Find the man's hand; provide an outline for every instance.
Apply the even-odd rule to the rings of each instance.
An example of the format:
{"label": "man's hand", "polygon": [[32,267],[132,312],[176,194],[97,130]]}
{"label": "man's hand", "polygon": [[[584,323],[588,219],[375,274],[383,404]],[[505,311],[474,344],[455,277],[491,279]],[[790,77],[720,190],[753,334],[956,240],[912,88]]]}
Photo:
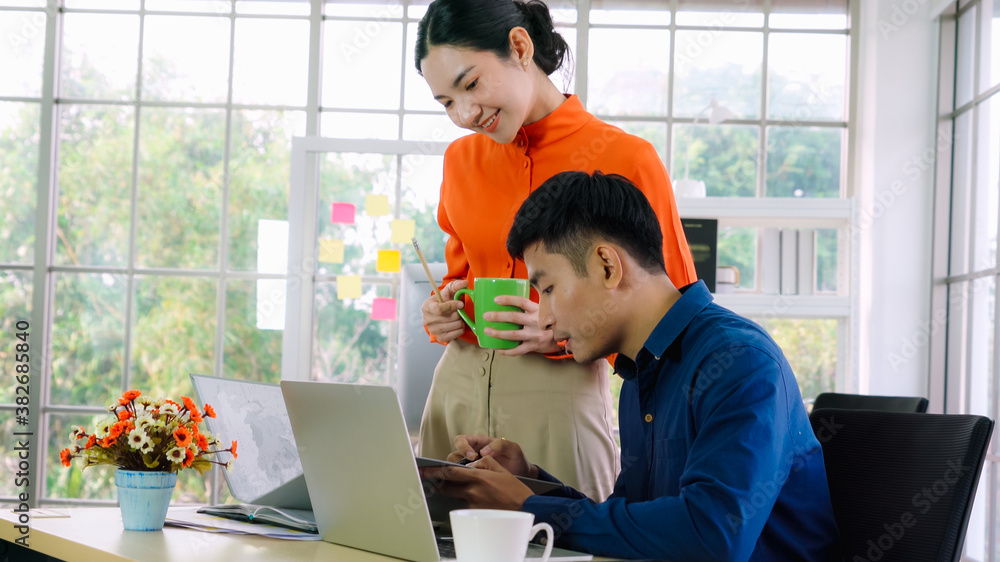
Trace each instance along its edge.
{"label": "man's hand", "polygon": [[495,298],[496,304],[520,307],[524,312],[509,311],[493,312],[487,312],[483,314],[483,320],[493,322],[508,322],[524,326],[519,330],[497,330],[488,327],[484,328],[485,335],[502,339],[523,342],[513,349],[497,349],[496,353],[508,356],[515,356],[535,352],[549,354],[563,352],[564,348],[560,346],[554,341],[552,331],[540,328],[538,324],[538,304],[526,298],[510,295],[502,295]]}
{"label": "man's hand", "polygon": [[454,296],[457,291],[468,286],[468,280],[457,280],[449,283],[441,289],[441,296],[444,302],[439,302],[436,295],[432,295],[421,305],[422,320],[430,335],[434,336],[439,342],[446,343],[460,337],[466,329],[466,324],[458,315],[457,310],[464,307],[464,303],[460,300],[454,300]]}
{"label": "man's hand", "polygon": [[451,466],[420,469],[420,476],[433,482],[433,491],[466,500],[471,508],[480,508],[515,510],[520,510],[525,500],[533,494],[531,490],[503,467],[493,457],[483,457],[478,461],[462,468]]}
{"label": "man's hand", "polygon": [[[492,458],[494,462],[513,475],[532,478],[537,478],[538,472],[538,467],[528,462],[518,444],[502,438],[496,438],[485,435],[459,435],[453,440],[454,450],[446,459],[451,462],[458,462],[463,459],[474,461],[478,459]],[[479,462],[473,464],[478,466]]]}

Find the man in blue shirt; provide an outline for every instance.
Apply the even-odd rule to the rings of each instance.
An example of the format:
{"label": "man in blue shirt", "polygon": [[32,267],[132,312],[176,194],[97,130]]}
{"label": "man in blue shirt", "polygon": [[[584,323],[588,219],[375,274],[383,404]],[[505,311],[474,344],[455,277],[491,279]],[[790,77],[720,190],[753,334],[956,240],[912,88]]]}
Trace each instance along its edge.
{"label": "man in blue shirt", "polygon": [[545,496],[535,495],[512,475],[556,480],[524,458],[517,444],[494,436],[458,436],[451,459],[469,458],[478,470],[451,468],[423,470],[425,476],[439,479],[440,491],[467,499],[472,507],[523,510],[554,526],[560,545],[601,555],[679,560],[839,560],[839,548],[820,444],[811,429],[794,374],[778,346],[759,325],[715,304],[703,281],[676,289],[665,273],[661,233],[655,214],[640,191],[622,176],[565,172],[550,179],[529,196],[516,215],[507,243],[508,253],[526,262],[531,284],[539,292],[538,321],[582,363],[618,353],[614,368],[624,380],[620,397],[621,470],[611,497],[599,504],[567,486]]}

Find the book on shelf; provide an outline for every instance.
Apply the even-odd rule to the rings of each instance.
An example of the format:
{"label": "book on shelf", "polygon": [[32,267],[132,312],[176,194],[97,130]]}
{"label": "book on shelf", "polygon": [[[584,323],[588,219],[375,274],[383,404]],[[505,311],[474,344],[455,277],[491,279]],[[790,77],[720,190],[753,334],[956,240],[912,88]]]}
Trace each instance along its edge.
{"label": "book on shelf", "polygon": [[318,531],[312,510],[302,510],[250,504],[220,504],[201,507],[196,511],[200,513],[242,521],[279,526],[310,533],[317,533]]}

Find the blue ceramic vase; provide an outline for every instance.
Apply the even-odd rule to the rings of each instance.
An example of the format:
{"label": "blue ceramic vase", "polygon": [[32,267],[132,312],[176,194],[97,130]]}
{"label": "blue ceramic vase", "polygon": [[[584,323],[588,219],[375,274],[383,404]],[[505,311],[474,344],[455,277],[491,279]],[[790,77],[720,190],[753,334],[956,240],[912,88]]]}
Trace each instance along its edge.
{"label": "blue ceramic vase", "polygon": [[118,489],[118,497],[124,529],[139,531],[154,531],[162,529],[177,478],[177,473],[124,470],[120,468],[115,471],[115,483]]}

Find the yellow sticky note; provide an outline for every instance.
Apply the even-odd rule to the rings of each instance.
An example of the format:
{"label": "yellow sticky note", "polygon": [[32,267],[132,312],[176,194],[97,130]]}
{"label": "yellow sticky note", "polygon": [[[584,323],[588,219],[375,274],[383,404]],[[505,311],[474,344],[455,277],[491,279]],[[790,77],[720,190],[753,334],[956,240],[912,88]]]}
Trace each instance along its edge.
{"label": "yellow sticky note", "polygon": [[406,219],[398,219],[391,222],[391,242],[409,244],[411,243],[411,238],[415,236],[415,221]]}
{"label": "yellow sticky note", "polygon": [[370,194],[366,196],[366,213],[370,216],[384,216],[390,214],[390,210],[388,196],[384,195],[372,195]]}
{"label": "yellow sticky note", "polygon": [[376,268],[376,272],[399,272],[401,267],[401,258],[399,250],[379,250],[377,259]]}
{"label": "yellow sticky note", "polygon": [[347,275],[339,276],[336,277],[337,291],[337,299],[343,299],[358,298],[362,296],[361,276],[355,275]]}
{"label": "yellow sticky note", "polygon": [[329,263],[344,263],[344,243],[342,240],[328,239],[320,239],[319,261]]}

